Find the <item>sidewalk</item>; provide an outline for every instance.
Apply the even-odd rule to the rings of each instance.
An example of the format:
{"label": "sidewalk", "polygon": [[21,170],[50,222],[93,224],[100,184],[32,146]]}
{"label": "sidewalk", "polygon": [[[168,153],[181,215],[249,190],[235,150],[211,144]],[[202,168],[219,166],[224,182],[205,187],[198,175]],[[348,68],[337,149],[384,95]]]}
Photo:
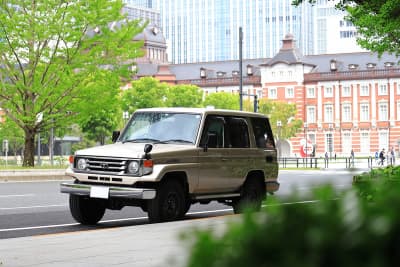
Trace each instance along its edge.
{"label": "sidewalk", "polygon": [[0,240],[0,267],[48,267],[52,266],[63,267],[80,266],[84,267],[133,266],[137,267],[176,266],[183,266],[186,261],[190,242],[180,240],[181,232],[194,233],[196,229],[213,229],[218,232],[224,229],[228,218],[236,218],[227,216],[210,218],[143,225],[76,232]]}
{"label": "sidewalk", "polygon": [[0,182],[15,181],[23,181],[44,180],[56,180],[71,179],[65,175],[65,169],[26,169],[24,170],[0,170]]}

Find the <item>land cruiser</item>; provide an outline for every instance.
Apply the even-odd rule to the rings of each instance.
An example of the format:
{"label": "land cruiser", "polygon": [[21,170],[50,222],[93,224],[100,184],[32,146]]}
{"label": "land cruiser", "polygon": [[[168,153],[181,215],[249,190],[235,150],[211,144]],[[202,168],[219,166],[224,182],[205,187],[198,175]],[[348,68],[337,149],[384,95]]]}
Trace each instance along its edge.
{"label": "land cruiser", "polygon": [[154,222],[176,220],[184,217],[193,203],[207,204],[211,201],[217,201],[232,206],[235,213],[240,213],[245,208],[260,210],[262,201],[266,198],[266,193],[272,193],[279,190],[277,153],[269,121],[266,116],[255,113],[215,109],[173,108],[152,108],[136,110],[121,133],[117,131],[113,133],[113,144],[80,150],[70,157],[70,166],[66,171],[66,175],[71,176],[75,181],[61,183],[61,192],[70,194],[69,201],[70,211],[74,219],[81,224],[96,224],[103,216],[106,209],[121,209],[125,206],[138,206],[148,213],[149,221]]}

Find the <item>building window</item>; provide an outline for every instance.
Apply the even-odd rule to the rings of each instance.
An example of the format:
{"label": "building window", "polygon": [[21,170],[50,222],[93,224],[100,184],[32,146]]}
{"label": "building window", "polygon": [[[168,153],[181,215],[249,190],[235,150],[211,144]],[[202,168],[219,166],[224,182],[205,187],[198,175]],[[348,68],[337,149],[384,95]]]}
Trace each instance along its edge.
{"label": "building window", "polygon": [[370,120],[369,115],[369,104],[363,103],[361,104],[360,105],[360,121],[368,121]]}
{"label": "building window", "polygon": [[343,97],[347,97],[351,96],[351,90],[350,86],[343,86],[342,89],[342,95]]}
{"label": "building window", "polygon": [[333,97],[333,88],[331,87],[325,87],[325,91],[324,96],[327,97]]}
{"label": "building window", "polygon": [[343,104],[342,109],[342,121],[345,122],[351,122],[352,118],[351,108],[351,104]]}
{"label": "building window", "polygon": [[269,88],[269,92],[268,95],[269,99],[277,99],[277,89],[275,88]]}
{"label": "building window", "polygon": [[294,88],[293,88],[289,87],[291,88],[286,88],[285,93],[285,97],[288,98],[294,98]]}
{"label": "building window", "polygon": [[288,77],[292,77],[293,73],[292,71],[288,71]]}
{"label": "building window", "polygon": [[370,136],[368,132],[364,131],[360,133],[360,152],[364,154],[369,154],[370,152]]}
{"label": "building window", "polygon": [[326,105],[325,106],[325,112],[324,119],[325,117],[325,122],[333,122],[333,106],[330,104]]}
{"label": "building window", "polygon": [[387,103],[380,103],[379,106],[379,120],[382,121],[387,121],[388,119],[388,107]]}
{"label": "building window", "polygon": [[387,89],[387,85],[385,84],[380,84],[379,87],[378,95],[387,95],[388,93]]}
{"label": "building window", "polygon": [[307,90],[307,98],[315,98],[315,88],[313,87],[308,87]]}
{"label": "building window", "polygon": [[385,148],[386,151],[388,151],[388,143],[389,145],[388,140],[388,132],[385,130],[381,131],[378,134],[379,141],[379,145],[380,149]]}
{"label": "building window", "polygon": [[400,120],[400,101],[398,101],[397,104],[397,120]]}
{"label": "building window", "polygon": [[367,85],[361,85],[360,96],[369,96],[369,86]]}
{"label": "building window", "polygon": [[334,147],[333,140],[333,134],[331,133],[326,133],[325,136],[325,145],[326,149],[325,150],[330,153],[330,156],[332,156],[333,148]]}
{"label": "building window", "polygon": [[316,121],[316,108],[314,106],[311,106],[307,107],[307,122],[311,123],[315,123]]}
{"label": "building window", "polygon": [[350,154],[352,147],[352,139],[350,131],[345,131],[347,132],[343,132],[342,137],[342,152],[347,155],[351,155]]}

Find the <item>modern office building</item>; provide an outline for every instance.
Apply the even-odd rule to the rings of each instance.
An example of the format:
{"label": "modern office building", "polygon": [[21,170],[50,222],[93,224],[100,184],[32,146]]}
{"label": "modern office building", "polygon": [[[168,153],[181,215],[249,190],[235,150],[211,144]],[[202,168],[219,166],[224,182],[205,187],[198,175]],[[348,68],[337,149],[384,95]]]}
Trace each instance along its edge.
{"label": "modern office building", "polygon": [[239,59],[239,27],[243,28],[243,58],[262,58],[271,57],[277,53],[280,47],[280,42],[287,33],[292,33],[298,42],[298,47],[304,55],[327,53],[361,51],[355,41],[354,27],[344,20],[344,13],[335,9],[333,1],[319,0],[315,6],[305,3],[298,7],[294,7],[291,0],[256,0],[252,1],[232,0],[146,0],[124,0],[131,5],[159,10],[161,17],[161,28],[166,38],[171,62],[176,63],[185,63],[230,60]]}
{"label": "modern office building", "polygon": [[155,26],[160,27],[161,23],[160,12],[154,9],[139,6],[125,5],[122,10],[122,12],[126,14],[128,18],[133,20],[136,19],[140,19],[152,25],[157,25]]}

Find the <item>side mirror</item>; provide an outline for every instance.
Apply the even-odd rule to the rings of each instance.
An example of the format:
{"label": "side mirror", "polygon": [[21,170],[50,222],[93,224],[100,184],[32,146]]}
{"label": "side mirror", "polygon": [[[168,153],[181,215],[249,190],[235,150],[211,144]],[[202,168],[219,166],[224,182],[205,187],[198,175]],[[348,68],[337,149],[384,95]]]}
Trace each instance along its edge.
{"label": "side mirror", "polygon": [[112,134],[112,142],[115,143],[119,137],[120,135],[120,131],[113,131]]}

